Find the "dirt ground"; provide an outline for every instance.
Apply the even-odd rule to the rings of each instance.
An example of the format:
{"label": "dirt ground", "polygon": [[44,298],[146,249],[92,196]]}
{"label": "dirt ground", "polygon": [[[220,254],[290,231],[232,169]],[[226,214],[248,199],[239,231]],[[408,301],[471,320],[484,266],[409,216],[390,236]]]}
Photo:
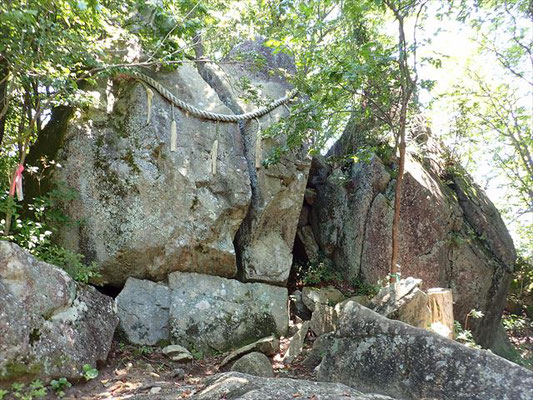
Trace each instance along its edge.
{"label": "dirt ground", "polygon": [[[228,370],[229,366],[219,369],[219,365],[224,358],[224,355],[183,363],[173,362],[160,352],[161,348],[146,346],[135,346],[127,345],[114,341],[107,363],[99,368],[99,374],[97,378],[87,382],[79,382],[66,389],[62,399],[86,399],[91,400],[141,398],[149,397],[158,398],[172,395],[176,399],[186,399],[203,387],[203,382],[206,377]],[[271,358],[276,377],[287,377],[314,380],[314,371],[302,364],[304,356],[300,356],[289,366],[282,364],[281,359],[288,345],[288,339],[281,339],[280,344],[280,351]],[[58,397],[49,389],[45,399],[57,399]],[[307,350],[312,346],[308,345]]]}

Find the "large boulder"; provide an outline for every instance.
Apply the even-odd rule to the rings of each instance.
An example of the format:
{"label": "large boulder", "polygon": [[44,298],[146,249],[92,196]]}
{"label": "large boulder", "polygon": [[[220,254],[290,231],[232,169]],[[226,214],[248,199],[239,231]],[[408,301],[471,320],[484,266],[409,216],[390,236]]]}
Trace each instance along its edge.
{"label": "large boulder", "polygon": [[485,350],[473,349],[425,330],[416,328],[399,321],[390,320],[354,302],[349,302],[343,307],[335,333],[329,334],[326,342],[326,352],[319,367],[318,380],[340,382],[364,391],[380,393],[404,399],[430,398],[435,399],[501,399],[516,400],[533,398],[533,373]]}
{"label": "large boulder", "polygon": [[175,272],[169,275],[167,284],[129,278],[124,288],[116,299],[120,318],[120,329],[131,343],[152,345],[169,341],[206,355],[238,348],[256,341],[268,335],[284,336],[288,328],[288,319],[287,306],[288,296],[287,289],[260,283],[244,283],[231,279],[193,273]]}
{"label": "large boulder", "polygon": [[118,319],[112,299],[98,292],[92,287],[77,283],[64,271],[54,266],[38,260],[15,244],[0,240],[0,386],[8,386],[12,381],[40,379],[44,381],[60,377],[75,379],[83,376],[83,364],[89,364],[94,366],[106,360]]}
{"label": "large boulder", "polygon": [[[473,309],[481,310],[485,316],[471,325],[476,340],[484,347],[491,347],[494,338],[492,334],[499,326],[516,254],[509,234],[499,214],[482,189],[472,182],[465,171],[457,166],[444,168],[444,156],[439,149],[428,145],[431,149],[421,155],[407,154],[401,204],[399,239],[399,260],[402,275],[423,279],[422,289],[434,287],[453,288],[454,314],[460,322]],[[385,163],[376,153],[366,159],[341,167],[330,166],[321,159],[314,160],[309,184],[318,192],[309,219],[321,251],[330,259],[347,280],[361,280],[373,285],[389,273],[395,179],[390,175],[395,163],[389,159]]]}
{"label": "large boulder", "polygon": [[[54,182],[62,181],[79,192],[79,197],[63,205],[64,214],[82,223],[60,227],[59,244],[84,255],[88,261],[96,261],[101,267],[105,282],[119,286],[130,276],[160,280],[173,270],[191,271],[233,277],[237,271],[233,239],[248,210],[251,194],[250,181],[241,137],[237,124],[213,122],[192,117],[162,98],[158,92],[134,80],[121,81],[117,78],[102,83],[92,93],[100,102],[70,122],[57,157],[62,167],[55,171]],[[232,113],[219,99],[217,95],[192,66],[182,66],[176,71],[153,76],[177,97],[199,108],[226,114]],[[178,134],[176,151],[171,151],[171,122],[176,121]],[[211,159],[214,140],[218,140],[216,174],[212,171]]]}
{"label": "large boulder", "polygon": [[[245,219],[237,234],[235,241],[238,255],[238,262],[242,269],[241,278],[246,281],[261,281],[284,286],[288,279],[292,262],[292,250],[311,161],[302,147],[282,154],[275,164],[266,167],[262,164],[276,147],[286,147],[285,134],[275,137],[262,137],[262,133],[266,128],[288,116],[286,107],[279,107],[267,115],[240,125],[244,140],[244,149],[248,164],[252,193],[251,206]],[[265,103],[284,96],[292,87],[281,76],[279,69],[289,73],[295,71],[294,62],[290,57],[282,52],[275,53],[263,44],[263,40],[244,42],[232,50],[227,60],[264,60],[263,67],[251,70],[233,62],[223,63],[218,67],[211,64],[198,64],[199,71],[217,92],[226,105],[235,113],[251,112],[260,103]]]}
{"label": "large boulder", "polygon": [[305,399],[328,400],[350,399],[355,400],[394,400],[390,397],[377,394],[368,394],[341,384],[317,382],[284,378],[271,378],[257,377],[236,372],[229,372],[216,375],[208,379],[205,388],[190,398],[194,400],[217,400],[222,399],[245,400],[284,400]]}

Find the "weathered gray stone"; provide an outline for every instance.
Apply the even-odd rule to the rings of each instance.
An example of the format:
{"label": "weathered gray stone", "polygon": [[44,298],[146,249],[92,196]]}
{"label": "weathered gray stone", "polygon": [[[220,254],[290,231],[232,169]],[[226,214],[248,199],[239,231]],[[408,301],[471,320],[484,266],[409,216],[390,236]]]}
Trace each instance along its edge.
{"label": "weathered gray stone", "polygon": [[231,371],[240,372],[246,374],[262,377],[274,377],[274,372],[270,360],[262,353],[257,352],[253,352],[245,355],[236,361],[231,368]]}
{"label": "weathered gray stone", "polygon": [[244,355],[254,351],[262,353],[268,356],[273,356],[279,349],[280,344],[279,339],[273,336],[268,336],[270,337],[263,338],[255,342],[245,346],[233,351],[225,357],[223,361],[220,363],[219,367],[223,367],[234,360]]}
{"label": "weathered gray stone", "polygon": [[178,345],[168,345],[162,349],[162,353],[166,355],[168,357],[173,357],[173,356],[181,354],[186,353],[190,354],[189,350],[188,350],[182,346]]}
{"label": "weathered gray stone", "polygon": [[299,329],[296,333],[290,340],[289,346],[286,351],[283,357],[282,361],[286,364],[290,364],[297,356],[301,354],[304,344],[310,325],[310,321],[304,321]]}
{"label": "weathered gray stone", "polygon": [[288,327],[287,298],[287,289],[260,283],[244,283],[230,279],[193,273],[175,272],[169,275],[169,286],[171,294],[170,311],[170,336],[173,343],[179,344],[191,350],[194,348],[207,354],[237,348],[255,341],[267,335],[284,336]]}
{"label": "weathered gray stone", "polygon": [[311,182],[315,181],[314,187],[317,191],[317,197],[311,213],[311,224],[313,228],[314,236],[324,254],[333,260],[338,270],[343,272],[347,280],[353,280],[358,279],[362,262],[364,240],[373,240],[364,236],[367,224],[367,216],[376,196],[385,191],[390,180],[390,176],[380,159],[374,155],[368,164],[364,162],[353,164],[351,171],[346,173],[339,169],[332,170],[323,163],[315,163],[313,171],[317,178],[310,178]]}
{"label": "weathered gray stone", "polygon": [[303,246],[303,250],[304,250],[307,257],[310,262],[316,262],[319,257],[319,253],[320,249],[314,237],[313,231],[311,225],[307,225],[298,229],[297,234],[298,238],[301,242]]}
{"label": "weathered gray stone", "polygon": [[423,280],[410,277],[399,280],[391,285],[390,283],[386,286],[380,289],[380,291],[370,301],[370,308],[383,315],[387,316],[396,311],[405,300],[406,296],[414,292],[414,290],[420,287]]}
{"label": "weathered gray stone", "polygon": [[323,358],[327,353],[329,349],[332,345],[334,340],[333,334],[326,334],[316,338],[314,342],[311,351],[307,355],[303,363],[306,367],[314,369],[320,364]]}
{"label": "weathered gray stone", "polygon": [[185,363],[188,362],[192,361],[194,359],[193,355],[190,352],[186,351],[188,352],[184,352],[176,354],[170,357],[171,360],[175,362]]}
{"label": "weathered gray stone", "polygon": [[349,301],[353,301],[358,303],[362,305],[363,306],[368,307],[370,304],[370,300],[368,296],[362,295],[357,295],[359,296],[354,296],[347,299],[335,305],[335,310],[339,315],[344,305],[346,305]]}
{"label": "weathered gray stone", "polygon": [[533,373],[485,350],[472,349],[428,331],[410,326],[401,322],[388,319],[354,302],[349,302],[343,309],[336,332],[329,335],[329,347],[319,367],[318,380],[340,382],[365,391],[380,393],[404,399],[415,399],[428,398],[445,399],[449,398],[481,400],[494,399],[520,400],[533,398]]}
{"label": "weathered gray stone", "polygon": [[141,280],[133,278],[129,278],[126,282],[125,286],[116,299],[117,308],[120,320],[119,327],[130,343],[142,345],[155,345],[161,341],[168,341],[169,337],[169,321],[170,295],[168,287],[164,284],[152,282],[147,280]]}
{"label": "weathered gray stone", "polygon": [[27,380],[40,379],[44,382],[56,377],[75,379],[83,376],[83,364],[89,364],[93,366],[106,360],[118,319],[112,298],[101,294],[92,287],[77,283],[64,271],[54,266],[38,260],[15,244],[0,240],[0,387],[16,380]]}
{"label": "weathered gray stone", "polygon": [[[242,267],[242,279],[246,281],[260,281],[281,285],[285,285],[289,276],[292,260],[292,250],[310,165],[310,160],[303,148],[283,154],[278,162],[265,168],[262,163],[276,146],[282,145],[285,138],[257,138],[265,127],[287,116],[288,112],[284,107],[280,107],[256,121],[250,121],[241,126],[244,136],[245,150],[252,189],[252,202],[248,213],[236,236],[235,241],[238,251],[239,262]],[[252,111],[257,106],[257,101],[249,102],[250,94],[239,81],[244,78],[248,79],[253,88],[258,88],[256,95],[264,102],[284,96],[291,88],[284,78],[272,72],[281,67],[291,72],[295,69],[293,60],[281,52],[275,53],[260,40],[242,43],[231,51],[229,58],[263,57],[266,63],[264,68],[251,71],[247,66],[233,63],[223,64],[219,67],[212,65],[199,65],[200,74],[212,85],[228,107],[235,113]]]}
{"label": "weathered gray stone", "polygon": [[[250,180],[240,133],[236,124],[220,124],[188,116],[178,108],[173,107],[152,88],[153,100],[149,109],[145,87],[136,81],[121,82],[108,80],[98,88],[100,104],[71,121],[57,159],[63,167],[54,172],[54,181],[64,181],[79,192],[78,198],[63,205],[63,211],[75,220],[83,220],[83,224],[71,224],[60,229],[59,243],[70,249],[85,255],[88,261],[95,261],[103,267],[104,281],[120,286],[129,277],[161,280],[171,271],[179,270],[233,277],[237,271],[233,239],[248,210],[251,196]],[[179,98],[199,108],[227,114],[232,113],[219,99],[217,95],[192,66],[184,66],[172,73],[157,73],[156,79]],[[173,113],[177,124],[178,140],[176,152],[170,151],[170,132]],[[211,153],[215,140],[219,140],[216,174],[211,170]]]}
{"label": "weathered gray stone", "polygon": [[332,286],[322,288],[308,287],[307,286],[302,289],[302,299],[304,303],[309,309],[309,310],[314,311],[319,304],[324,305],[334,306],[338,303],[343,301],[346,297],[340,291]]}
{"label": "weathered gray stone", "polygon": [[333,331],[335,329],[337,322],[337,315],[334,307],[326,305],[321,304],[317,304],[311,318],[310,323],[310,329],[318,336],[320,336]]}
{"label": "weathered gray stone", "polygon": [[270,378],[256,377],[236,372],[230,372],[216,375],[208,379],[206,383],[207,387],[190,398],[194,400],[219,400],[223,398],[235,400],[293,400],[297,398],[305,399],[328,400],[350,399],[355,400],[394,400],[390,397],[374,394],[367,394],[338,383],[329,383],[283,378]]}
{"label": "weathered gray stone", "polygon": [[409,295],[405,296],[405,301],[399,306],[397,310],[389,315],[388,318],[395,319],[406,323],[412,326],[428,329],[431,325],[431,311],[429,307],[429,302],[428,295],[420,289],[416,288]]}
{"label": "weathered gray stone", "polygon": [[382,288],[374,298],[370,301],[369,308],[391,319],[396,319],[416,327],[425,328],[429,328],[431,321],[431,311],[429,308],[428,295],[418,288],[422,285],[421,279],[409,278],[399,280],[392,285],[390,284]]}

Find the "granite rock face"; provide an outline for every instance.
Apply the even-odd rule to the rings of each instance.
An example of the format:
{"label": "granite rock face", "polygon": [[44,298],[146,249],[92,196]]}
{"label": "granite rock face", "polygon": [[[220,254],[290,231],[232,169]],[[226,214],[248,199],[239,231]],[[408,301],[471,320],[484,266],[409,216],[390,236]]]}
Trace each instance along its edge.
{"label": "granite rock face", "polygon": [[306,399],[327,400],[351,399],[356,400],[394,400],[390,397],[377,394],[368,394],[337,383],[329,383],[283,378],[272,378],[256,377],[236,372],[231,372],[214,375],[206,383],[207,387],[191,398],[195,400],[218,400],[222,398],[234,400],[292,400],[296,398]]}
{"label": "granite rock face", "polygon": [[44,382],[60,377],[75,379],[83,376],[83,364],[89,364],[93,366],[106,360],[118,319],[112,299],[98,292],[92,287],[77,283],[64,271],[54,266],[38,260],[16,245],[5,241],[0,241],[0,387],[15,380],[19,381],[39,379]]}
{"label": "granite rock face", "polygon": [[[423,280],[422,290],[434,287],[452,288],[453,292],[455,319],[462,321],[472,309],[481,310],[485,315],[472,326],[475,340],[484,347],[492,347],[494,332],[498,328],[516,256],[511,238],[498,212],[482,190],[472,182],[464,170],[457,166],[444,168],[443,153],[430,139],[423,155],[407,154],[401,204],[399,242],[399,260],[402,276],[412,276]],[[348,280],[359,280],[373,284],[387,275],[390,261],[392,224],[395,180],[391,176],[395,160],[384,162],[375,154],[368,159],[340,167],[328,165],[322,158],[314,159],[308,185],[317,192],[309,219],[316,240],[321,251]]]}
{"label": "granite rock face", "polygon": [[[102,81],[90,91],[95,105],[77,115],[62,109],[54,111],[49,129],[43,135],[44,139],[31,149],[28,159],[35,163],[44,155],[62,164],[42,188],[63,182],[80,193],[78,197],[61,205],[63,213],[82,223],[60,228],[59,243],[69,249],[84,255],[89,262],[96,261],[102,268],[103,282],[119,287],[130,277],[159,281],[174,271],[194,272],[225,277],[235,277],[240,266],[240,280],[265,282],[283,286],[288,278],[292,261],[292,248],[305,189],[310,161],[303,148],[283,155],[279,162],[266,168],[263,164],[275,147],[284,144],[284,131],[275,139],[261,137],[261,132],[287,115],[288,111],[282,105],[261,118],[238,124],[209,121],[188,115],[162,98],[156,90],[122,74]],[[172,72],[145,71],[180,99],[200,109],[225,114],[248,112],[285,95],[291,88],[284,78],[270,72],[279,68],[294,69],[293,61],[282,53],[274,54],[259,41],[243,43],[228,55],[235,61],[221,68],[201,62],[197,69],[187,64]],[[255,70],[245,58],[266,57],[265,70]],[[171,151],[171,125],[175,120],[177,128],[177,148]]]}
{"label": "granite rock face", "polygon": [[[237,273],[233,239],[247,212],[251,195],[250,184],[242,140],[236,124],[220,124],[191,117],[167,102],[153,88],[148,91],[144,85],[135,81],[121,82],[117,80],[107,82],[108,88],[96,90],[95,94],[100,100],[98,106],[70,122],[58,156],[62,168],[56,170],[54,180],[62,181],[79,192],[78,198],[63,205],[64,212],[74,220],[84,222],[60,229],[60,244],[84,255],[88,261],[95,261],[101,266],[105,282],[119,286],[129,277],[162,280],[170,271],[181,270],[231,277]],[[221,113],[232,114],[192,66],[183,66],[174,72],[157,74],[156,79],[179,98],[199,108]],[[176,151],[171,151],[171,123],[176,122],[178,135]],[[216,174],[212,172],[211,155],[214,141],[218,140]]]}
{"label": "granite rock face", "polygon": [[343,307],[336,332],[326,336],[325,345],[326,349],[319,367],[318,380],[338,382],[369,392],[375,392],[403,399],[433,398],[438,399],[501,399],[516,400],[533,398],[533,373],[528,370],[486,351],[469,348],[458,343],[422,329],[416,328],[401,322],[388,319],[354,302],[349,302]]}

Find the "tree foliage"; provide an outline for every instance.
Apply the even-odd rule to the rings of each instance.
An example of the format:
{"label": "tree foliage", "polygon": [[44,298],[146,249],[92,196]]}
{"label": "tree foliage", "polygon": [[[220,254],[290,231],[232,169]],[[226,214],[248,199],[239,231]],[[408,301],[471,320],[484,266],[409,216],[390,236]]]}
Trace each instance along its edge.
{"label": "tree foliage", "polygon": [[[285,149],[272,153],[269,161],[274,163],[282,152],[305,141],[314,153],[322,152],[350,123],[354,134],[351,151],[355,153],[363,138],[359,133],[371,131],[395,149],[406,149],[405,125],[423,106],[419,101],[420,90],[432,88],[431,80],[417,80],[418,70],[428,64],[440,66],[442,58],[417,57],[417,52],[432,40],[420,31],[428,17],[425,0],[152,0],[4,0],[0,6],[0,184],[7,190],[17,164],[24,163],[29,146],[40,137],[48,122],[53,109],[60,106],[81,107],[91,101],[83,89],[111,67],[145,66],[174,68],[183,63],[201,61],[224,62],[231,48],[239,42],[261,36],[273,51],[290,54],[296,62],[296,71],[280,71],[298,88],[302,101],[294,104],[291,116],[268,130],[265,135],[289,134]],[[454,128],[451,132],[464,149],[490,149],[495,167],[507,178],[511,187],[510,200],[515,215],[530,217],[532,208],[531,115],[531,70],[532,66],[531,23],[532,12],[530,2],[524,0],[440,1],[444,11],[439,11],[443,21],[453,16],[474,30],[481,54],[489,54],[500,69],[494,82],[475,68],[466,72],[464,80],[448,91],[453,107]],[[15,232],[22,232],[15,203],[6,192],[2,206],[9,222],[15,215]],[[531,238],[533,229],[530,222],[521,223],[525,237]],[[261,64],[260,58],[245,61]]]}

